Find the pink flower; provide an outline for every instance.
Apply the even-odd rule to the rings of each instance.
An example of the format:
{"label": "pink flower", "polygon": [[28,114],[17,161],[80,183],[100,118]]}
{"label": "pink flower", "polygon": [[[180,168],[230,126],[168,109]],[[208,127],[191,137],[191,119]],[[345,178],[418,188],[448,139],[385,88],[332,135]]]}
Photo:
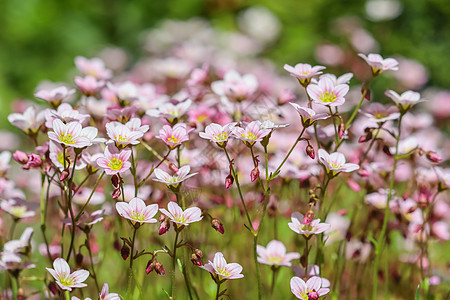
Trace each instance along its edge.
{"label": "pink flower", "polygon": [[306,283],[301,278],[295,277],[291,278],[290,284],[292,293],[299,299],[306,300],[315,299],[319,299],[319,297],[326,294],[331,290],[328,288],[322,288],[322,281],[320,277],[314,276],[309,279]]}
{"label": "pink flower", "polygon": [[109,81],[107,84],[108,89],[112,91],[118,99],[125,101],[130,101],[137,100],[139,96],[138,95],[138,90],[137,86],[133,83],[129,81],[118,83],[113,84]]}
{"label": "pink flower", "polygon": [[75,58],[75,64],[78,70],[85,75],[89,75],[94,77],[98,79],[108,79],[112,77],[112,73],[111,70],[106,69],[104,62],[99,58],[86,59],[85,57],[79,56]]}
{"label": "pink flower", "polygon": [[241,273],[243,269],[241,265],[237,263],[227,263],[222,253],[221,252],[217,252],[214,257],[213,262],[209,261],[209,263],[205,265],[199,267],[206,270],[212,274],[218,276],[218,280],[229,279],[239,279],[245,277]]}
{"label": "pink flower", "polygon": [[[116,146],[121,147],[125,147],[128,145],[135,145],[139,144],[139,139],[143,137],[144,132],[140,130],[134,130],[135,121],[130,121],[125,125],[119,122],[113,121],[115,122],[110,122],[106,124],[106,128],[108,137],[115,142]],[[148,125],[147,128],[148,131]]]}
{"label": "pink flower", "polygon": [[345,100],[344,96],[348,93],[350,87],[346,84],[335,84],[330,78],[326,77],[319,78],[318,84],[309,84],[307,87],[307,92],[311,99],[316,103],[327,106],[338,106],[344,104]]}
{"label": "pink flower", "polygon": [[141,199],[136,197],[131,199],[129,203],[125,202],[116,202],[116,209],[120,216],[130,220],[133,224],[138,223],[156,223],[157,219],[153,218],[158,211],[158,204],[153,204],[146,206],[145,202]]}
{"label": "pink flower", "polygon": [[53,127],[53,122],[55,119],[59,119],[65,123],[74,122],[78,122],[82,124],[82,125],[89,120],[90,116],[89,114],[82,114],[77,110],[73,109],[71,105],[67,103],[64,103],[58,106],[57,110],[49,109],[45,110],[45,117],[46,121],[45,126],[50,129],[54,128]]}
{"label": "pink flower", "polygon": [[233,130],[237,123],[233,122],[234,123],[230,123],[223,126],[219,125],[220,124],[213,123],[209,125],[205,128],[205,132],[200,132],[199,135],[202,138],[207,139],[218,144],[221,147],[225,147],[229,138],[231,137],[231,134]]}
{"label": "pink flower", "polygon": [[[310,278],[316,276],[320,276],[320,269],[318,265],[309,265],[306,270],[308,272],[305,272],[305,269],[300,266],[295,266],[294,265],[293,270],[296,276],[302,278]],[[328,288],[332,285],[328,279],[321,277],[321,287],[324,288]]]}
{"label": "pink flower", "polygon": [[115,293],[109,293],[109,287],[107,283],[106,282],[103,286],[103,287],[99,296],[99,300],[120,300],[121,298],[119,294]]}
{"label": "pink flower", "polygon": [[392,107],[385,106],[380,103],[379,103],[373,102],[375,103],[372,103],[364,109],[360,110],[360,112],[371,120],[375,121],[376,122],[385,122],[389,120],[395,120],[399,118],[400,114],[396,108],[397,107],[390,106]]}
{"label": "pink flower", "polygon": [[371,68],[372,70],[373,75],[376,76],[382,73],[387,70],[391,70],[396,71],[398,70],[398,61],[392,58],[383,59],[382,55],[376,54],[368,54],[366,57],[365,55],[361,53],[357,55],[364,59]]}
{"label": "pink flower", "polygon": [[57,106],[66,98],[74,94],[75,90],[74,89],[68,90],[66,86],[62,86],[49,90],[40,90],[34,94],[35,97],[46,101],[50,103],[55,106]]}
{"label": "pink flower", "polygon": [[435,168],[435,171],[440,183],[443,185],[443,188],[450,188],[450,169]]}
{"label": "pink flower", "polygon": [[257,245],[258,261],[259,263],[276,266],[284,266],[291,267],[291,260],[300,258],[300,254],[294,252],[286,253],[286,248],[282,242],[275,240],[271,240],[268,244],[266,248],[260,245]]}
{"label": "pink flower", "polygon": [[96,78],[92,76],[89,75],[84,77],[75,76],[74,81],[77,86],[82,93],[87,96],[91,96],[96,94],[98,92],[104,87],[105,83],[103,80],[99,80]]}
{"label": "pink flower", "polygon": [[50,273],[56,280],[56,282],[61,289],[65,290],[72,291],[72,288],[80,288],[88,286],[83,282],[89,277],[89,271],[85,270],[79,270],[71,273],[70,268],[67,262],[62,258],[57,258],[53,263],[53,268],[55,269],[46,268]]}
{"label": "pink flower", "polygon": [[242,140],[245,144],[249,146],[254,146],[255,142],[262,141],[265,136],[269,134],[272,130],[270,129],[262,129],[261,127],[262,123],[259,121],[254,121],[250,123],[244,128],[240,127],[234,127],[233,130],[233,135],[238,139]]}
{"label": "pink flower", "polygon": [[29,106],[22,114],[18,113],[13,113],[8,116],[8,121],[13,125],[21,129],[27,134],[34,134],[38,131],[40,127],[44,122],[44,111],[37,112],[33,106]]}
{"label": "pink flower", "polygon": [[239,102],[249,98],[249,97],[255,93],[258,88],[258,82],[255,76],[251,74],[247,74],[242,76],[235,70],[229,70],[224,76],[223,80],[216,81],[211,84],[211,88],[213,92],[222,97],[225,97]]}
{"label": "pink flower", "polygon": [[188,110],[192,103],[193,102],[189,99],[187,100],[182,102],[175,105],[169,102],[161,105],[156,109],[151,109],[146,111],[146,114],[153,117],[162,117],[166,118],[169,122],[173,122],[176,119],[178,119],[182,117]]}
{"label": "pink flower", "polygon": [[317,75],[322,74],[321,70],[325,69],[327,67],[321,66],[316,66],[312,67],[312,65],[299,63],[294,66],[296,67],[293,67],[287,64],[284,65],[284,69],[289,72],[291,76],[298,78],[298,79],[302,85],[306,86],[311,80],[311,78]]}
{"label": "pink flower", "polygon": [[96,162],[99,167],[103,168],[107,175],[112,175],[125,172],[130,169],[131,163],[128,161],[131,155],[131,149],[125,149],[120,151],[112,145],[108,145],[105,149],[104,156],[97,158]]}
{"label": "pink flower", "polygon": [[319,114],[318,114],[312,109],[305,107],[303,107],[295,103],[290,103],[301,116],[303,127],[308,127],[312,125],[315,121],[329,118],[329,115],[325,113]]}
{"label": "pink flower", "polygon": [[189,178],[199,173],[195,173],[189,174],[190,170],[190,166],[183,166],[172,176],[158,168],[154,170],[155,175],[156,177],[155,181],[158,181],[167,184],[167,185],[177,187],[179,183],[180,183]]}
{"label": "pink flower", "polygon": [[315,219],[308,223],[305,223],[304,217],[301,213],[297,212],[293,212],[291,216],[291,223],[287,223],[290,228],[290,229],[299,234],[302,234],[308,237],[313,234],[318,234],[323,232],[327,230],[331,227],[331,225],[326,223],[320,223],[320,219]]}
{"label": "pink flower", "polygon": [[187,128],[186,124],[182,123],[178,123],[173,127],[166,125],[165,124],[159,132],[159,136],[157,136],[157,138],[162,139],[166,145],[173,149],[180,145],[184,142],[188,140],[189,140],[189,138],[188,133],[192,130],[187,130]]}
{"label": "pink flower", "polygon": [[92,140],[88,137],[97,135],[97,129],[93,127],[82,128],[82,125],[78,122],[69,122],[68,124],[64,124],[60,119],[54,119],[52,125],[54,132],[48,132],[48,137],[52,140],[60,144],[71,147],[79,148],[83,148],[92,145]]}
{"label": "pink flower", "polygon": [[[50,141],[49,144],[49,157],[53,164],[62,171],[67,167],[70,171],[73,167],[73,163],[75,156],[75,152],[72,147],[65,150],[65,156],[66,162],[64,162],[64,156],[63,158],[64,152],[63,148],[60,144]],[[78,158],[76,168],[74,169],[78,170],[82,169],[86,167],[86,165],[83,160],[79,159]]]}
{"label": "pink flower", "polygon": [[412,91],[407,91],[403,93],[400,95],[394,91],[390,90],[389,90],[385,92],[385,95],[392,99],[401,110],[405,111],[409,109],[416,104],[425,101],[420,99],[421,97],[419,93]]}
{"label": "pink flower", "polygon": [[15,220],[19,219],[33,217],[35,214],[36,205],[33,205],[36,203],[28,203],[25,201],[19,198],[11,198],[13,199],[3,200],[0,203],[0,208],[4,211],[11,215]]}
{"label": "pink flower", "polygon": [[187,226],[191,223],[200,221],[203,218],[201,210],[197,207],[193,207],[187,208],[184,212],[181,208],[176,202],[171,201],[168,205],[168,211],[165,209],[160,209],[161,213],[165,215],[170,218],[173,223],[177,224],[178,227]]}
{"label": "pink flower", "polygon": [[329,154],[324,149],[319,149],[318,152],[319,160],[325,167],[328,173],[332,174],[334,176],[341,172],[352,172],[359,169],[359,165],[351,163],[346,163],[345,157],[342,153],[336,152]]}

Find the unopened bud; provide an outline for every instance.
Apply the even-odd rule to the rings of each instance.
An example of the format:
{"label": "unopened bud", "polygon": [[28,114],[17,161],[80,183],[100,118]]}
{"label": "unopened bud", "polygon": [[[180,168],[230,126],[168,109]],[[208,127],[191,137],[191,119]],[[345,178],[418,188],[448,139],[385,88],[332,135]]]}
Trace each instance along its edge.
{"label": "unopened bud", "polygon": [[309,210],[305,215],[303,220],[303,224],[309,224],[313,221],[314,217],[314,212],[311,210]]}
{"label": "unopened bud", "polygon": [[363,177],[368,177],[370,176],[370,172],[365,169],[360,169],[362,170],[358,171],[358,174]]}
{"label": "unopened bud", "polygon": [[162,264],[158,262],[156,262],[155,266],[155,270],[157,274],[161,275],[165,275],[165,271]]}
{"label": "unopened bud", "polygon": [[260,173],[258,167],[255,167],[251,172],[251,182],[253,182],[258,178],[259,178]]}
{"label": "unopened bud", "polygon": [[170,227],[170,221],[167,219],[165,219],[161,224],[159,230],[159,235],[162,235],[168,231]]}
{"label": "unopened bud", "polygon": [[372,131],[367,131],[365,135],[361,136],[358,141],[359,143],[363,143],[371,140],[373,136],[372,133]]}
{"label": "unopened bud", "polygon": [[59,292],[57,284],[53,281],[52,281],[48,284],[48,288],[52,295],[57,295]]}
{"label": "unopened bud", "polygon": [[158,218],[158,222],[164,222],[166,220],[166,216],[163,214],[161,214]]}
{"label": "unopened bud", "polygon": [[121,255],[123,259],[123,260],[127,260],[128,257],[130,253],[130,248],[124,243],[121,249]]}
{"label": "unopened bud", "polygon": [[76,265],[79,267],[81,267],[83,262],[83,255],[80,253],[78,253],[75,258]]}
{"label": "unopened bud", "polygon": [[318,300],[319,298],[319,294],[314,290],[308,293],[307,294],[308,300]]}
{"label": "unopened bud", "polygon": [[114,190],[112,194],[112,198],[115,199],[119,198],[121,194],[121,192],[120,188],[118,188]]}
{"label": "unopened bud", "polygon": [[145,271],[147,275],[152,272],[155,268],[156,264],[157,261],[154,259],[152,259],[148,261]]}
{"label": "unopened bud", "polygon": [[442,159],[437,153],[429,151],[429,152],[426,153],[426,155],[427,159],[431,161],[431,162],[438,163],[442,161]]}
{"label": "unopened bud", "polygon": [[40,156],[36,154],[32,153],[29,155],[28,156],[28,160],[26,164],[22,166],[22,168],[27,170],[31,168],[36,168],[41,166],[42,165],[42,161]]}
{"label": "unopened bud", "polygon": [[201,266],[202,264],[201,258],[199,257],[194,253],[192,253],[191,257],[191,261],[194,265]]}
{"label": "unopened bud", "polygon": [[305,150],[307,155],[312,159],[315,159],[315,152],[313,146],[312,146],[309,144],[308,144]]}
{"label": "unopened bud", "polygon": [[18,163],[22,164],[26,164],[28,161],[28,156],[25,152],[17,150],[14,154],[13,152],[12,158],[18,162]]}
{"label": "unopened bud", "polygon": [[386,145],[384,145],[382,149],[385,154],[389,156],[393,156],[392,155],[388,146]]}
{"label": "unopened bud", "polygon": [[179,170],[177,166],[173,163],[171,163],[170,162],[169,167],[173,172],[178,172]]}
{"label": "unopened bud", "polygon": [[364,82],[361,89],[361,94],[362,92],[364,94],[364,98],[369,101],[371,100],[371,93],[369,88],[368,88],[366,83]]}
{"label": "unopened bud", "polygon": [[111,182],[114,188],[117,189],[119,188],[120,184],[120,178],[117,174],[113,174],[115,175],[111,176]]}
{"label": "unopened bud", "polygon": [[342,139],[343,136],[345,132],[345,123],[341,115],[338,115],[338,117],[340,121],[339,127],[339,131],[338,134],[340,139]]}
{"label": "unopened bud", "polygon": [[198,257],[202,258],[203,256],[203,254],[201,250],[199,249],[195,249],[194,252]]}
{"label": "unopened bud", "polygon": [[115,239],[113,243],[113,247],[116,251],[120,251],[121,249],[120,243],[119,240]]}
{"label": "unopened bud", "polygon": [[232,175],[230,174],[226,177],[225,184],[226,189],[230,188],[234,181],[234,179]]}
{"label": "unopened bud", "polygon": [[69,177],[70,173],[69,169],[67,168],[62,171],[59,179],[61,180],[59,181],[63,181],[65,180]]}
{"label": "unopened bud", "polygon": [[220,221],[219,219],[215,218],[211,220],[211,226],[217,231],[222,234],[224,234],[224,230],[223,225]]}

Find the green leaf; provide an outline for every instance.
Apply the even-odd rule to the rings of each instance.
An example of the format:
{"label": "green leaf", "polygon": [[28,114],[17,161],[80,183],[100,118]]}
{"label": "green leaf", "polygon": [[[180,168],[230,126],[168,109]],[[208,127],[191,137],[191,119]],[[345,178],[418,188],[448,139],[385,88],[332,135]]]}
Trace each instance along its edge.
{"label": "green leaf", "polygon": [[415,297],[415,300],[419,300],[419,296],[420,284],[417,286]]}

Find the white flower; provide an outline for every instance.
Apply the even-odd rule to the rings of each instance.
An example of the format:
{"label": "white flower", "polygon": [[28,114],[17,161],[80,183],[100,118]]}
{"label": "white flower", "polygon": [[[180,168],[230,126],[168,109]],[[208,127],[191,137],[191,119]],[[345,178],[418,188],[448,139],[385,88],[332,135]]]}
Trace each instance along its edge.
{"label": "white flower", "polygon": [[85,270],[79,270],[71,273],[70,268],[67,262],[62,258],[57,258],[53,263],[53,269],[50,268],[46,268],[49,273],[56,279],[56,282],[61,289],[65,290],[72,291],[72,288],[79,288],[86,287],[88,284],[83,283],[89,276],[89,271]]}

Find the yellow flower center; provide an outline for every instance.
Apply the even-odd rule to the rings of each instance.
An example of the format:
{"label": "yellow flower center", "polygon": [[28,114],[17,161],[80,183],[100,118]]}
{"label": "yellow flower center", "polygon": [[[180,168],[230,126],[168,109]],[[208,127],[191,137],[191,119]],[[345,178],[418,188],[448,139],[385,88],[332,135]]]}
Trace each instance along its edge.
{"label": "yellow flower center", "polygon": [[203,115],[199,115],[197,118],[197,120],[200,124],[201,123],[206,120],[208,116],[204,114],[201,114]]}
{"label": "yellow flower center", "polygon": [[336,169],[342,168],[340,167],[342,166],[338,164],[330,161],[328,161],[328,165],[329,164],[331,168]]}
{"label": "yellow flower center", "polygon": [[381,113],[378,113],[374,114],[374,117],[377,119],[381,119],[386,117],[386,114]]}
{"label": "yellow flower center", "polygon": [[125,136],[119,135],[115,137],[116,140],[120,142],[128,142],[129,140],[129,138]]}
{"label": "yellow flower center", "polygon": [[65,273],[63,273],[58,276],[58,280],[62,285],[67,286],[73,286],[75,283],[74,279],[70,276]]}
{"label": "yellow flower center", "polygon": [[16,216],[14,217],[19,217],[23,216],[26,212],[27,210],[26,206],[13,206],[10,211],[12,215]]}
{"label": "yellow flower center", "polygon": [[329,103],[333,103],[336,99],[337,98],[336,95],[333,94],[328,91],[324,92],[326,93],[322,93],[319,99],[322,102]]}
{"label": "yellow flower center", "polygon": [[130,218],[136,221],[140,221],[141,222],[145,220],[145,216],[140,212],[136,212],[134,211],[130,214]]}
{"label": "yellow flower center", "polygon": [[213,137],[215,141],[221,141],[225,140],[229,138],[229,132],[227,131],[223,131],[223,132],[217,135],[213,134]]}
{"label": "yellow flower center", "polygon": [[112,170],[116,171],[120,170],[123,164],[122,160],[116,158],[112,158],[109,162],[108,165]]}
{"label": "yellow flower center", "polygon": [[282,261],[282,257],[276,256],[278,257],[273,256],[271,257],[270,257],[266,260],[270,263],[276,264],[277,265],[281,263]]}
{"label": "yellow flower center", "polygon": [[188,219],[182,214],[180,215],[175,215],[174,217],[174,221],[176,222],[183,223],[187,223]]}
{"label": "yellow flower center", "polygon": [[60,141],[66,144],[74,144],[75,142],[74,137],[69,133],[61,133],[60,136]]}
{"label": "yellow flower center", "polygon": [[257,136],[253,133],[251,132],[249,132],[245,134],[242,134],[242,138],[243,137],[249,140],[256,140],[257,138]]}
{"label": "yellow flower center", "polygon": [[173,143],[179,143],[178,139],[172,135],[171,137],[167,138],[167,141]]}
{"label": "yellow flower center", "polygon": [[219,275],[220,279],[222,279],[224,277],[229,277],[231,275],[226,268],[218,268],[217,271]]}

